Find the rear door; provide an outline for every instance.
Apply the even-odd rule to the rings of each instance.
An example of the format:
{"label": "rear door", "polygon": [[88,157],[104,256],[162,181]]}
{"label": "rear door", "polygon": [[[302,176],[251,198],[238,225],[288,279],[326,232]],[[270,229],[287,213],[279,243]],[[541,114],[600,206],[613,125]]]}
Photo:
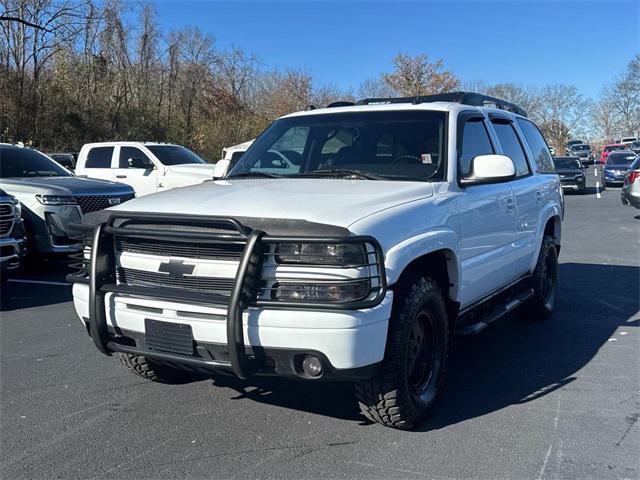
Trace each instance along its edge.
{"label": "rear door", "polygon": [[[465,187],[458,204],[460,220],[461,291],[461,304],[463,308],[479,300],[508,283],[513,277],[512,264],[514,256],[513,245],[515,238],[515,201],[509,181],[499,183],[480,185],[472,185]],[[458,120],[458,177],[462,178],[470,173],[472,160],[475,156],[497,152],[489,136],[484,116],[476,112],[470,113],[462,112]]]}
{"label": "rear door", "polygon": [[[132,146],[120,146],[114,166],[114,180],[120,182],[125,183],[133,187],[137,196],[145,195],[150,193],[154,193],[158,191],[158,171],[154,164],[148,155],[139,148]],[[146,167],[140,168],[139,164],[146,164]]]}
{"label": "rear door", "polygon": [[113,180],[114,173],[111,167],[114,150],[114,146],[96,146],[89,149],[85,163],[81,173],[88,176],[88,177],[106,180]]}

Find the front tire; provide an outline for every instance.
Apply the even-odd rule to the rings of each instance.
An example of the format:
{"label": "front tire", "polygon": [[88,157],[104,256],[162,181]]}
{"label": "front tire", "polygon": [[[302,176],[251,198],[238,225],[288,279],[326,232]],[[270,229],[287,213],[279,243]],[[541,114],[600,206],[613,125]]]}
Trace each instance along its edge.
{"label": "front tire", "polygon": [[121,363],[137,376],[154,382],[168,384],[182,384],[192,381],[195,377],[192,373],[167,366],[153,361],[145,357],[131,354],[118,353]]}
{"label": "front tire", "polygon": [[547,318],[552,315],[554,308],[557,288],[558,262],[558,253],[554,242],[551,236],[545,235],[543,239],[541,248],[535,270],[529,281],[530,286],[534,292],[533,296],[526,304],[524,312],[527,317],[534,320]]}
{"label": "front tire", "polygon": [[392,428],[409,429],[415,426],[425,418],[440,390],[444,379],[448,354],[449,337],[446,310],[443,297],[435,282],[429,278],[419,277],[402,285],[402,291],[396,290],[396,297],[389,325],[385,355],[381,368],[376,377],[356,384],[356,392],[361,412],[370,420]]}

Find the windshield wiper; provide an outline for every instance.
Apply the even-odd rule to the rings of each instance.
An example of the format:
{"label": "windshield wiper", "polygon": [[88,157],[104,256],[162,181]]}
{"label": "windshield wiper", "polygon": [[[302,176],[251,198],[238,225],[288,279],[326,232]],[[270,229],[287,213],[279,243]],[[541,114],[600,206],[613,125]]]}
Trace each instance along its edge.
{"label": "windshield wiper", "polygon": [[389,180],[385,176],[379,175],[371,172],[354,169],[346,169],[341,168],[337,169],[324,169],[300,173],[292,176],[301,177],[330,176],[354,176],[369,180]]}
{"label": "windshield wiper", "polygon": [[248,171],[250,172],[244,172],[236,174],[232,176],[226,177],[226,179],[247,178],[283,178],[283,175],[274,173],[266,172],[254,172]]}

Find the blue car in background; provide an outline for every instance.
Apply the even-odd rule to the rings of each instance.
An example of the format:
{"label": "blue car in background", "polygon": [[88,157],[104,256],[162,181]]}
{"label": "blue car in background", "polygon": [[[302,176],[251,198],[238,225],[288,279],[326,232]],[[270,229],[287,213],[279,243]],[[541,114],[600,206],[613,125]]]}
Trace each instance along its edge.
{"label": "blue car in background", "polygon": [[620,186],[624,183],[625,175],[630,165],[635,161],[637,157],[635,153],[629,150],[615,150],[610,153],[604,166],[602,172],[602,182],[604,187],[616,185]]}

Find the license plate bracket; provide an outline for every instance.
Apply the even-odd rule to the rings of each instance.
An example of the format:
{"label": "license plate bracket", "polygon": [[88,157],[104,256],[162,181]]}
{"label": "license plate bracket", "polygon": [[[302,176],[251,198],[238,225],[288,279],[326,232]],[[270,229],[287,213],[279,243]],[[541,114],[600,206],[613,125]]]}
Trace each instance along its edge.
{"label": "license plate bracket", "polygon": [[152,350],[156,350],[171,353],[193,356],[195,344],[191,325],[185,324],[160,321],[146,318],[145,321],[145,339],[146,347]]}

